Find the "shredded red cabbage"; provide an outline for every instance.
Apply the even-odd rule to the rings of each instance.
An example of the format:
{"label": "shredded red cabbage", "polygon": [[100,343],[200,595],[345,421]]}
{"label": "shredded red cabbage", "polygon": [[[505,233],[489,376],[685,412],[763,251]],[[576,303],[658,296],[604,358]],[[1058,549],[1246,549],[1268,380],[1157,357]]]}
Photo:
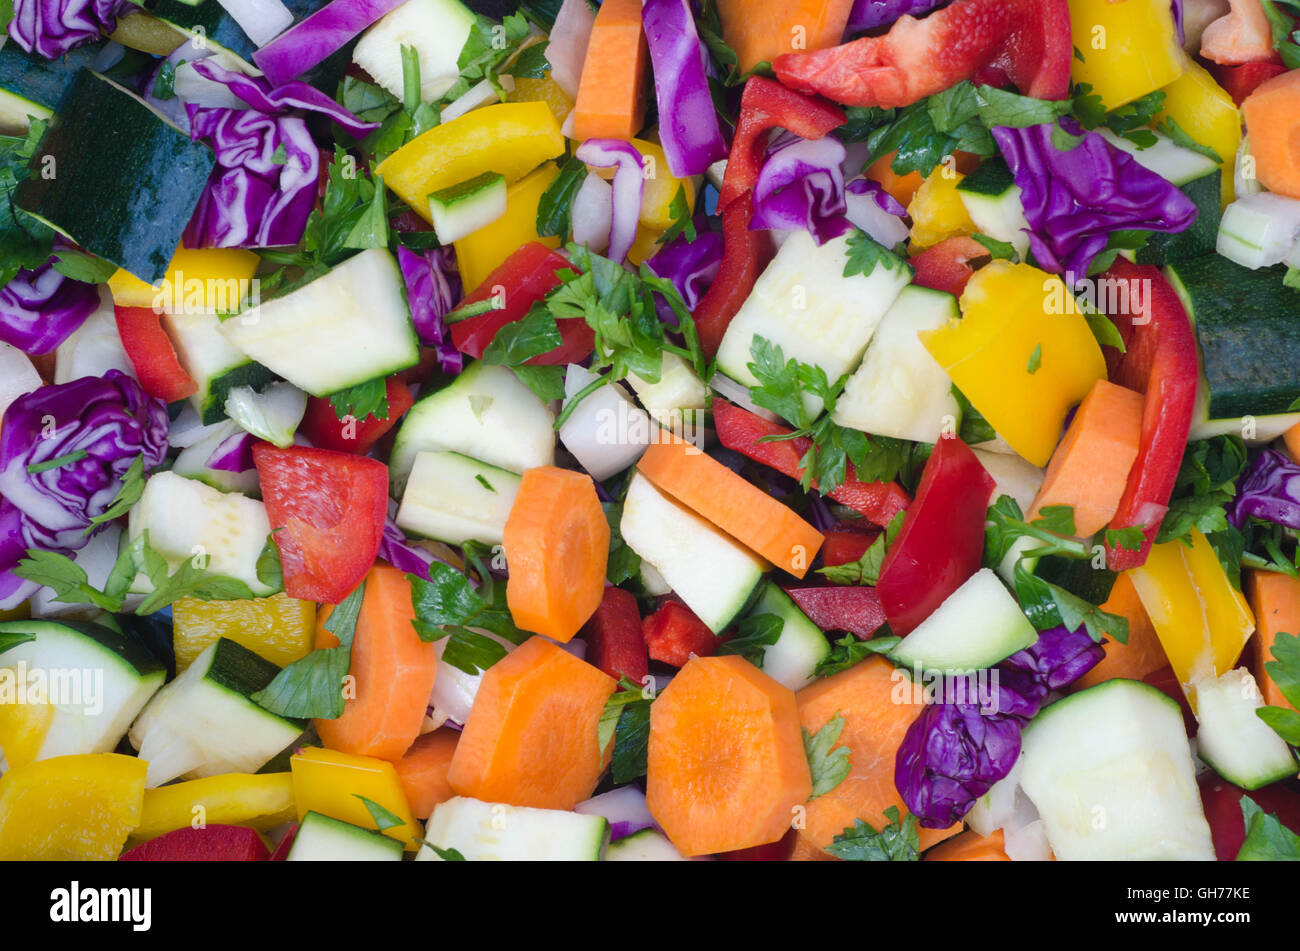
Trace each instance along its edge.
{"label": "shredded red cabbage", "polygon": [[644,194],[644,176],[641,153],[629,143],[623,140],[594,138],[586,140],[575,152],[575,157],[589,166],[601,168],[614,167],[612,219],[610,229],[608,258],[621,263],[625,259],[635,240]]}
{"label": "shredded red cabbage", "polygon": [[82,325],[99,304],[99,291],[95,285],[68,278],[54,269],[52,258],[36,269],[21,269],[0,291],[0,340],[32,355],[40,355],[52,352]]}
{"label": "shredded red cabbage", "polygon": [[702,174],[715,162],[727,156],[727,149],[708,82],[706,67],[708,55],[700,39],[688,0],[646,0],[642,9],[642,19],[652,62],[659,119],[659,135],[671,173],[678,178]]}
{"label": "shredded red cabbage", "polygon": [[818,140],[807,140],[787,133],[778,138],[769,149],[753,190],[753,214],[751,230],[806,230],[819,245],[845,233],[851,227],[846,218],[845,185],[842,166],[847,154],[843,144],[830,135]]}
{"label": "shredded red cabbage", "polygon": [[404,573],[413,574],[426,580],[430,577],[429,566],[435,562],[445,563],[431,552],[420,546],[411,544],[393,519],[397,507],[396,503],[390,501],[388,515],[386,519],[381,543],[377,556],[378,560],[385,561]]}
{"label": "shredded red cabbage", "polygon": [[1073,136],[1083,135],[1082,141],[1071,149],[1058,149],[1053,142],[1055,126],[1050,123],[1024,128],[996,127],[991,131],[1022,192],[1022,201],[1030,228],[1029,243],[1039,267],[1084,280],[1095,257],[1105,248],[1113,231],[1146,230],[1173,233],[1187,229],[1197,216],[1196,204],[1166,179],[1140,165],[1133,157],[1114,147],[1094,131],[1085,133],[1074,119],[1063,118],[1060,126]]}
{"label": "shredded red cabbage", "polygon": [[252,449],[256,439],[250,432],[239,431],[221,441],[210,455],[205,464],[210,469],[235,473],[241,473],[254,469],[255,465]]}
{"label": "shredded red cabbage", "polygon": [[946,5],[951,0],[856,0],[850,14],[845,34],[852,34],[889,25],[905,15],[919,16]]}
{"label": "shredded red cabbage", "polygon": [[1241,529],[1248,518],[1257,518],[1295,529],[1300,530],[1300,466],[1278,451],[1266,448],[1257,455],[1237,482],[1237,494],[1229,508],[1229,519],[1236,528]]}
{"label": "shredded red cabbage", "polygon": [[254,64],[263,71],[273,86],[280,86],[318,65],[376,21],[402,4],[406,0],[333,0],[305,19],[290,27],[253,54]]}
{"label": "shredded red cabbage", "polygon": [[696,221],[697,237],[693,242],[684,234],[680,234],[661,248],[646,264],[657,276],[672,282],[688,309],[693,310],[698,305],[719,271],[723,255],[722,235],[705,230],[704,218]]}
{"label": "shredded red cabbage", "polygon": [[8,26],[8,33],[21,48],[50,60],[58,59],[72,49],[100,39],[115,29],[118,17],[136,6],[127,0],[15,0],[12,19]]}
{"label": "shredded red cabbage", "polygon": [[408,301],[416,330],[424,344],[436,350],[443,373],[459,373],[463,366],[463,355],[451,342],[444,316],[454,309],[462,294],[462,282],[456,265],[454,249],[450,247],[431,249],[420,254],[399,245],[397,255],[406,288]]}

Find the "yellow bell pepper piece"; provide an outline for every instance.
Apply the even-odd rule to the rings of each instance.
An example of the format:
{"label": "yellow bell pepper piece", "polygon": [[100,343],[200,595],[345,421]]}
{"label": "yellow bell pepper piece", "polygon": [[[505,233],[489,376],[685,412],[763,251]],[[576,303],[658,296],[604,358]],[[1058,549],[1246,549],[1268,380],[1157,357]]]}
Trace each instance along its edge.
{"label": "yellow bell pepper piece", "polygon": [[1194,708],[1196,683],[1216,678],[1233,668],[1256,624],[1246,598],[1231,584],[1207,538],[1198,530],[1190,532],[1191,546],[1179,540],[1153,546],[1145,564],[1129,571],[1130,577],[1175,673]]}
{"label": "yellow bell pepper piece", "polygon": [[1188,61],[1178,41],[1170,4],[1164,0],[1068,0],[1074,45],[1084,58],[1081,63],[1076,56],[1072,64],[1072,77],[1075,83],[1088,83],[1110,111],[1169,84],[1179,76]]}
{"label": "yellow bell pepper piece", "polygon": [[[24,698],[25,702],[6,702],[6,698],[0,695],[0,752],[8,768],[23,766],[36,760],[54,717],[54,706],[50,703],[32,699],[31,694]],[[31,670],[28,677],[37,677],[37,671]]]}
{"label": "yellow bell pepper piece", "polygon": [[120,18],[113,32],[108,35],[110,39],[127,47],[145,52],[157,56],[167,56],[187,40],[187,36],[169,24],[137,9]]}
{"label": "yellow bell pepper piece", "polygon": [[173,642],[178,673],[183,672],[203,650],[222,637],[233,640],[283,668],[303,657],[313,649],[316,614],[316,603],[291,598],[281,593],[267,598],[227,601],[206,601],[188,598],[179,599],[173,606]]}
{"label": "yellow bell pepper piece", "polygon": [[115,305],[127,307],[150,307],[161,313],[214,313],[236,309],[260,263],[260,258],[253,252],[243,249],[187,249],[181,245],[173,255],[162,283],[155,288],[121,268],[111,276],[108,282]]}
{"label": "yellow bell pepper piece", "polygon": [[0,779],[0,861],[30,860],[116,860],[130,833],[140,821],[147,763],[134,757],[107,753],[56,757],[13,768]]}
{"label": "yellow bell pepper piece", "polygon": [[1223,208],[1235,199],[1233,170],[1236,155],[1241,139],[1241,115],[1233,99],[1202,66],[1187,58],[1185,72],[1175,81],[1163,87],[1165,98],[1162,111],[1156,119],[1157,125],[1169,117],[1197,142],[1215,150],[1222,160],[1221,177]]}
{"label": "yellow bell pepper piece", "polygon": [[300,820],[309,810],[366,828],[375,828],[375,821],[361,797],[368,799],[397,816],[405,824],[387,829],[384,834],[403,843],[407,850],[415,851],[415,842],[422,834],[421,827],[414,817],[392,763],[384,760],[310,746],[290,758],[296,804]]}
{"label": "yellow bell pepper piece", "polygon": [[558,122],[562,123],[572,110],[574,103],[557,83],[548,75],[543,78],[520,77],[514,78],[514,89],[509,93],[508,102],[542,102],[546,104]]}
{"label": "yellow bell pepper piece", "polygon": [[1018,454],[1037,466],[1046,466],[1060,438],[1065,414],[1085,397],[1096,380],[1107,378],[1103,355],[1082,313],[1066,304],[1068,292],[1060,278],[1026,264],[996,261],[975,272],[960,300],[963,317],[939,329],[919,333],[923,344],[968,399]]}
{"label": "yellow bell pepper piece", "polygon": [[415,211],[431,223],[426,201],[432,192],[465,182],[486,172],[496,172],[505,176],[507,183],[515,183],[541,164],[562,154],[566,145],[559,124],[546,102],[507,102],[482,107],[427,131],[393,153],[375,168],[388,187],[397,194]]}
{"label": "yellow bell pepper piece", "polygon": [[687,207],[694,207],[696,190],[695,181],[691,178],[680,179],[672,175],[661,145],[640,139],[632,139],[631,143],[643,156],[644,180],[642,206],[639,218],[641,224],[660,233],[670,227],[674,219],[671,206],[679,190],[684,190]]}
{"label": "yellow bell pepper piece", "polygon": [[182,828],[199,824],[222,824],[247,826],[264,831],[295,819],[293,782],[289,773],[246,774],[231,773],[159,787],[145,791],[142,815],[132,837],[136,840],[145,840]]}
{"label": "yellow bell pepper piece", "polygon": [[918,189],[908,206],[908,214],[912,217],[911,248],[913,252],[931,247],[950,237],[972,233],[977,231],[956,188],[965,176],[941,166],[935,168]]}
{"label": "yellow bell pepper piece", "polygon": [[525,243],[539,241],[548,247],[559,247],[561,241],[556,237],[542,238],[538,236],[536,222],[539,202],[546,189],[558,174],[558,166],[549,162],[507,189],[507,211],[501,218],[455,242],[454,246],[464,288],[467,293],[477,288],[492,272]]}

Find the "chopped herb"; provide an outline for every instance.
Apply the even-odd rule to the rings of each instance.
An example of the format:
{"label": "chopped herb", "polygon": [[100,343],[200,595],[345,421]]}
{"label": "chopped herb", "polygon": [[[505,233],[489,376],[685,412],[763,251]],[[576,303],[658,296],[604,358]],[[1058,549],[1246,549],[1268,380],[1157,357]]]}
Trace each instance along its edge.
{"label": "chopped herb", "polygon": [[669,211],[672,221],[668,229],[656,240],[656,244],[666,244],[674,240],[680,235],[685,234],[687,241],[694,242],[698,237],[692,212],[684,184],[679,186],[677,191],[669,206]]}
{"label": "chopped herb", "polygon": [[888,655],[901,643],[902,639],[889,633],[886,625],[880,630],[887,632],[867,640],[862,640],[851,634],[833,642],[831,653],[816,668],[814,674],[817,678],[827,677],[855,666],[863,660],[875,654]]}
{"label": "chopped herb", "polygon": [[1246,835],[1235,861],[1300,861],[1300,837],[1283,825],[1276,815],[1267,813],[1248,795],[1243,795],[1239,801],[1245,826]]}
{"label": "chopped herb", "polygon": [[385,378],[379,377],[330,395],[329,399],[338,419],[343,420],[349,416],[357,420],[364,420],[371,417],[382,420],[389,419],[389,407],[387,397],[387,386]]}
{"label": "chopped herb", "polygon": [[889,822],[877,832],[875,827],[859,818],[854,820],[854,825],[836,836],[826,850],[838,858],[851,861],[917,861],[920,856],[919,834],[916,827],[916,817],[910,814],[901,818],[897,806],[891,806],[882,811]]}
{"label": "chopped herb", "polygon": [[405,821],[378,803],[355,792],[354,797],[360,799],[376,824],[377,830],[381,833],[391,828],[405,826]]}
{"label": "chopped herb", "polygon": [[572,213],[574,201],[588,174],[586,165],[571,155],[562,165],[559,173],[546,188],[538,202],[536,230],[539,237],[555,236],[566,240],[572,231]]}
{"label": "chopped herb", "polygon": [[806,728],[801,728],[805,753],[812,779],[812,792],[809,798],[813,799],[832,791],[847,777],[851,769],[848,746],[835,746],[845,726],[845,717],[838,710],[833,718],[829,719],[814,735]]}
{"label": "chopped herb", "polygon": [[1041,343],[1036,346],[1029,359],[1026,368],[1026,372],[1030,374],[1034,374],[1040,369],[1042,360],[1042,348]]}
{"label": "chopped herb", "polygon": [[874,586],[877,582],[886,552],[898,534],[906,517],[906,511],[900,511],[893,517],[883,533],[878,536],[857,561],[817,569],[831,583],[837,585],[869,585]]}
{"label": "chopped herb", "polygon": [[878,265],[882,265],[888,270],[894,270],[901,267],[910,270],[910,266],[897,255],[877,242],[860,229],[856,229],[847,239],[848,255],[842,276],[847,278],[855,275],[870,276]]}
{"label": "chopped herb", "polygon": [[736,624],[734,636],[720,645],[714,653],[720,655],[739,655],[757,667],[762,668],[766,649],[778,642],[784,626],[784,621],[780,616],[773,614],[761,614],[744,617]]}
{"label": "chopped herb", "polygon": [[29,464],[26,468],[28,475],[35,475],[72,464],[86,458],[90,454],[85,450],[76,450],[76,451],[39,463]]}

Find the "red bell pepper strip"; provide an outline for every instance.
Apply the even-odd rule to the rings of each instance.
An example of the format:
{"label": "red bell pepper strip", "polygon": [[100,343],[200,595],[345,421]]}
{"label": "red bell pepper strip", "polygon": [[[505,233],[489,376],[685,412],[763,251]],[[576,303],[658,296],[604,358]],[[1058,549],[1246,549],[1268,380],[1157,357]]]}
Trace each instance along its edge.
{"label": "red bell pepper strip", "polygon": [[[560,285],[561,279],[556,272],[573,268],[567,258],[537,242],[529,242],[517,250],[499,266],[467,297],[461,306],[484,302],[495,297],[501,307],[450,325],[451,339],[458,350],[476,359],[481,356],[501,328],[523,318],[534,304],[544,299],[547,293]],[[553,350],[526,361],[530,365],[563,365],[579,362],[594,350],[594,332],[583,318],[567,318],[556,322],[564,343]]]}
{"label": "red bell pepper strip", "polygon": [[737,125],[718,204],[723,219],[724,253],[718,274],[693,315],[706,356],[713,357],[731,320],[746,299],[771,254],[771,238],[766,232],[751,232],[753,189],[757,181],[768,143],[768,133],[774,129],[785,129],[805,139],[818,140],[846,122],[844,112],[828,103],[799,94],[771,80],[756,76],[749,79],[742,95]]}
{"label": "red bell pepper strip", "polygon": [[603,598],[595,613],[585,624],[581,635],[587,646],[586,661],[615,679],[625,676],[636,683],[642,683],[648,672],[648,651],[643,632],[642,621],[635,596],[625,590],[612,586],[606,588]]}
{"label": "red bell pepper strip", "polygon": [[1253,791],[1246,791],[1220,778],[1211,770],[1200,775],[1198,782],[1205,817],[1209,825],[1217,859],[1221,861],[1235,861],[1247,834],[1240,802],[1244,796],[1250,798],[1266,813],[1276,815],[1282,825],[1300,835],[1300,794],[1285,784],[1275,784]]}
{"label": "red bell pepper strip", "polygon": [[[799,479],[802,474],[801,460],[811,446],[810,440],[802,437],[790,440],[763,441],[765,437],[790,434],[791,430],[769,421],[724,400],[715,398],[713,403],[714,425],[723,446],[770,467],[792,478]],[[894,482],[863,482],[858,480],[850,463],[844,482],[829,494],[830,498],[853,509],[878,526],[887,526],[897,513],[908,508],[911,500],[907,493]]]}
{"label": "red bell pepper strip", "polygon": [[996,483],[967,445],[958,438],[947,436],[939,440],[926,464],[915,500],[881,566],[877,589],[891,629],[897,636],[906,636],[939,607],[941,603],[980,568],[984,545],[984,527],[990,498]]}
{"label": "red bell pepper strip", "polygon": [[197,383],[180,363],[172,343],[162,326],[160,314],[147,307],[118,307],[114,308],[117,327],[124,350],[143,389],[151,396],[169,403],[188,398],[198,391]]}
{"label": "red bell pepper strip", "polygon": [[836,47],[781,55],[773,65],[778,78],[793,89],[818,93],[848,106],[904,107],[968,79],[1000,85],[1010,81],[1026,95],[1043,99],[1063,99],[1068,96],[1073,48],[1068,0],[960,0],[919,20],[904,15],[882,36],[864,37]]}
{"label": "red bell pepper strip", "polygon": [[409,387],[396,376],[386,380],[386,394],[388,405],[388,416],[384,420],[371,415],[364,419],[346,418],[341,421],[329,399],[310,397],[300,430],[316,448],[365,455],[388,432],[392,429],[413,404],[414,400]]}
{"label": "red bell pepper strip", "polygon": [[868,531],[860,530],[855,527],[843,527],[838,525],[824,532],[825,539],[820,554],[823,566],[828,567],[846,564],[858,561],[879,535],[879,531]]}
{"label": "red bell pepper strip", "polygon": [[1136,265],[1120,257],[1102,279],[1126,283],[1127,300],[1141,303],[1140,314],[1128,316],[1110,315],[1126,342],[1126,353],[1112,359],[1111,381],[1145,394],[1141,439],[1137,457],[1129,473],[1127,486],[1109,528],[1118,529],[1142,526],[1146,540],[1139,551],[1107,546],[1107,567],[1118,572],[1144,564],[1167,508],[1190,433],[1199,379],[1199,355],[1195,332],[1179,298],[1157,268]]}
{"label": "red bell pepper strip", "polygon": [[791,829],[780,839],[775,842],[733,851],[718,853],[716,858],[721,861],[741,861],[745,862],[764,861],[789,861],[794,848],[797,830]]}
{"label": "red bell pepper strip", "polygon": [[970,237],[958,236],[944,240],[909,260],[915,272],[914,283],[920,286],[947,292],[960,297],[974,272],[969,263],[978,259],[991,257],[988,249]]}
{"label": "red bell pepper strip", "polygon": [[260,441],[252,449],[272,534],[281,557],[286,595],[294,599],[337,604],[359,585],[377,558],[387,514],[388,468],[380,461],[352,454],[295,446],[284,450]]}
{"label": "red bell pepper strip", "polygon": [[1288,71],[1287,67],[1279,61],[1273,62],[1266,61],[1232,65],[1207,64],[1211,73],[1220,86],[1229,93],[1238,107],[1259,86],[1271,79]]}
{"label": "red bell pepper strip", "polygon": [[711,656],[726,639],[728,635],[716,635],[685,603],[670,597],[656,611],[644,618],[642,633],[651,659],[680,668],[687,663],[691,655]]}
{"label": "red bell pepper strip", "polygon": [[118,861],[268,861],[271,854],[260,835],[254,829],[237,826],[216,824],[200,828],[184,827],[150,840],[122,854]]}
{"label": "red bell pepper strip", "polygon": [[871,638],[887,620],[879,593],[875,588],[867,586],[832,586],[793,588],[783,589],[810,620],[825,631],[846,631],[864,640]]}

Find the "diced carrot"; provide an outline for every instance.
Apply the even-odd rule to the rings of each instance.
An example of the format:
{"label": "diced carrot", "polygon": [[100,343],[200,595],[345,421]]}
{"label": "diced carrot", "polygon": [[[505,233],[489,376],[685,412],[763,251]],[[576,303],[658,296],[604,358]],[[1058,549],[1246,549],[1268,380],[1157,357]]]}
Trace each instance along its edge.
{"label": "diced carrot", "polygon": [[796,834],[794,845],[788,861],[842,861],[815,844],[804,830],[799,830]]}
{"label": "diced carrot", "polygon": [[653,817],[683,855],[691,856],[743,849],[779,840],[791,826],[796,807],[806,802],[811,793],[811,779],[801,737],[794,693],[737,655],[692,658],[651,705],[647,768],[647,805]]}
{"label": "diced carrot", "polygon": [[854,5],[853,0],[730,0],[718,0],[717,8],[723,29],[723,39],[737,54],[740,70],[746,73],[762,62],[772,63],[779,55],[806,50],[819,50],[838,45],[842,42],[850,13]]}
{"label": "diced carrot", "polygon": [[608,699],[616,689],[616,681],[543,637],[533,637],[485,671],[446,778],[457,795],[516,806],[568,810],[592,795],[613,747],[602,751],[597,747],[598,721]]}
{"label": "diced carrot", "polygon": [[1297,424],[1286,431],[1283,437],[1285,445],[1293,461],[1300,462],[1300,424]]}
{"label": "diced carrot", "polygon": [[598,608],[604,593],[610,531],[592,480],[585,474],[549,466],[526,470],[504,529],[503,546],[510,570],[507,585],[507,603],[517,627],[567,643]]}
{"label": "diced carrot", "polygon": [[448,727],[419,736],[404,755],[393,764],[408,802],[416,818],[426,820],[436,805],[456,795],[448,782],[447,776],[460,734]]}
{"label": "diced carrot", "polygon": [[[823,849],[859,817],[878,829],[889,821],[883,810],[895,805],[904,815],[907,811],[894,783],[895,757],[907,730],[922,708],[909,679],[878,655],[802,689],[797,696],[801,726],[814,735],[839,713],[845,722],[837,745],[849,748],[850,773],[838,786],[808,803],[805,829],[812,843]],[[960,822],[946,829],[918,828],[923,850],[962,830]]]}
{"label": "diced carrot", "polygon": [[645,117],[649,68],[648,49],[641,18],[641,0],[605,0],[595,16],[573,113],[574,138],[581,141],[591,138],[633,139],[641,129]]}
{"label": "diced carrot", "polygon": [[999,828],[989,837],[982,837],[972,829],[950,839],[926,853],[924,857],[925,861],[1011,861],[1005,850],[1004,833]]}
{"label": "diced carrot", "polygon": [[1126,488],[1129,472],[1137,455],[1141,438],[1144,396],[1099,378],[1079,407],[1062,440],[1053,453],[1041,486],[1027,515],[1032,521],[1046,506],[1073,505],[1076,535],[1089,538],[1107,525],[1116,511]]}
{"label": "diced carrot", "polygon": [[[390,760],[399,760],[418,736],[438,668],[435,644],[422,641],[413,626],[414,614],[410,584],[403,572],[382,562],[374,566],[365,578],[365,591],[352,642],[350,674],[354,679],[342,716],[335,720],[316,719],[316,728],[323,744],[332,750]],[[317,616],[316,648],[338,646],[338,638],[324,627],[335,608],[323,605]]]}
{"label": "diced carrot", "polygon": [[640,459],[638,470],[660,489],[775,565],[802,579],[825,540],[820,532],[790,509],[690,443],[665,432],[660,441],[650,446]]}
{"label": "diced carrot", "polygon": [[1300,70],[1293,69],[1260,85],[1242,104],[1252,154],[1255,160],[1257,178],[1268,190],[1292,198],[1300,199],[1300,149],[1296,146],[1300,135]]}
{"label": "diced carrot", "polygon": [[1247,594],[1256,619],[1257,628],[1247,648],[1249,664],[1266,704],[1294,709],[1268,673],[1265,664],[1273,660],[1272,649],[1279,632],[1300,635],[1300,580],[1274,572],[1252,570],[1247,573]]}
{"label": "diced carrot", "polygon": [[891,164],[897,156],[897,152],[890,152],[880,157],[867,168],[864,173],[866,177],[879,183],[883,189],[905,207],[910,203],[916,192],[924,181],[924,177],[916,170],[901,176],[892,170]]}
{"label": "diced carrot", "polygon": [[1104,645],[1105,657],[1074,684],[1073,689],[1083,689],[1111,679],[1125,679],[1140,680],[1170,663],[1127,571],[1118,575],[1107,601],[1100,607],[1103,611],[1126,618],[1130,624],[1127,644],[1109,638]]}

